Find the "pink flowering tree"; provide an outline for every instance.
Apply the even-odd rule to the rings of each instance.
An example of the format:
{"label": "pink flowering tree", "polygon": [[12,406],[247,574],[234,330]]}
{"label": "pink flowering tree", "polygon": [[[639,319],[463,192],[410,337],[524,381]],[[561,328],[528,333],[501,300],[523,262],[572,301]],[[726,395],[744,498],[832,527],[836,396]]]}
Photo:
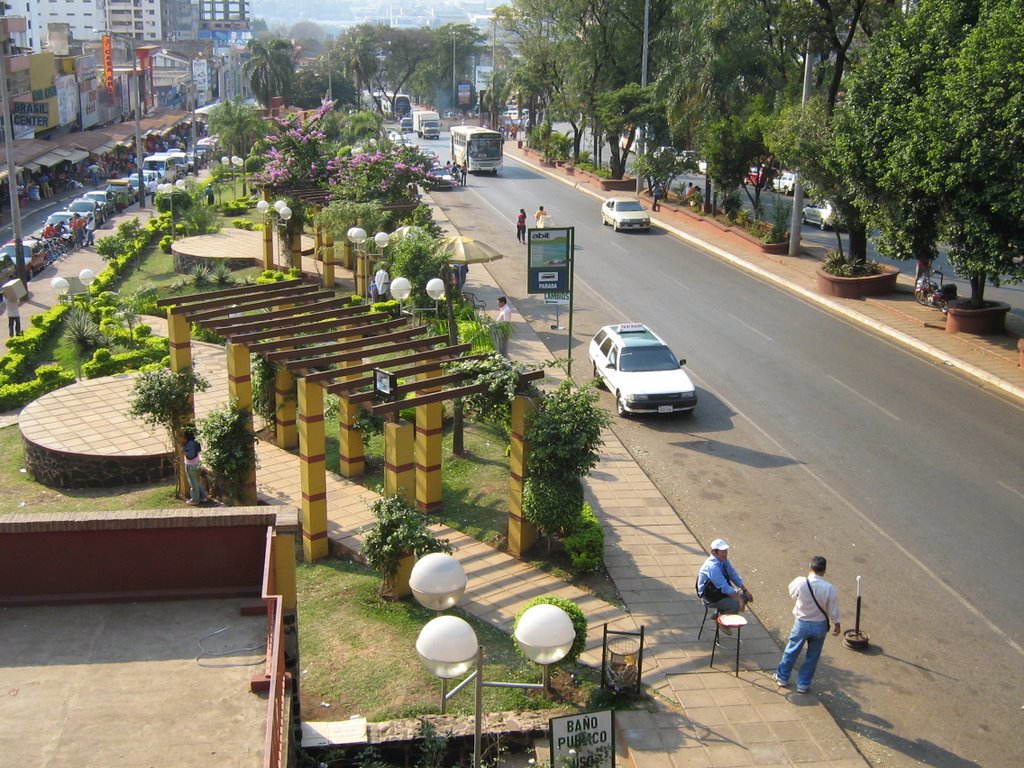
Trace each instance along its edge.
{"label": "pink flowering tree", "polygon": [[266,165],[255,177],[255,182],[270,190],[281,190],[298,187],[321,187],[326,185],[332,172],[333,155],[328,144],[322,125],[324,117],[333,109],[333,102],[324,101],[312,118],[303,119],[299,112],[273,119],[276,130],[265,139],[269,146]]}
{"label": "pink flowering tree", "polygon": [[377,202],[384,204],[411,201],[415,196],[415,187],[425,181],[432,162],[415,147],[407,146],[395,146],[390,148],[378,149],[333,161],[330,182],[333,199],[360,203]]}

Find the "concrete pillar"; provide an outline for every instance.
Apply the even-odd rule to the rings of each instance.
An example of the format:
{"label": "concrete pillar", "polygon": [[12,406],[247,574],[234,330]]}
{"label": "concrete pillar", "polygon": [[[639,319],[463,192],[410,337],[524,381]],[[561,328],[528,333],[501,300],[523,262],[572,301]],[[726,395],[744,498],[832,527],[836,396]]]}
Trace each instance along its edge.
{"label": "concrete pillar", "polygon": [[326,557],[330,551],[327,530],[327,508],[324,417],[324,390],[320,385],[307,382],[303,377],[298,380],[299,450],[302,502],[302,527],[304,560],[311,562]]}
{"label": "concrete pillar", "polygon": [[365,251],[357,250],[355,256],[356,262],[354,294],[364,298],[368,297],[368,266],[369,260]]}
{"label": "concrete pillar", "polygon": [[167,315],[170,362],[171,370],[176,373],[192,368],[190,324],[185,315],[172,313],[169,309]]}
{"label": "concrete pillar", "polygon": [[[360,407],[349,402],[346,395],[340,395],[339,400],[338,431],[339,447],[339,470],[342,476],[350,478],[361,477],[365,471],[365,456],[362,430],[356,428]],[[356,364],[353,362],[342,362],[339,367],[343,369],[348,366]],[[345,376],[339,380],[343,381],[350,380],[353,376]]]}
{"label": "concrete pillar", "polygon": [[[248,414],[248,430],[253,432],[252,415],[253,406],[250,357],[247,347],[227,342],[226,349],[229,399],[235,401],[237,408]],[[247,478],[242,478],[240,484],[241,488],[239,501],[240,505],[255,505],[257,501],[256,470],[254,465]]]}
{"label": "concrete pillar", "polygon": [[537,542],[538,534],[536,526],[524,519],[522,512],[523,485],[527,475],[528,449],[524,437],[530,414],[535,410],[536,404],[532,399],[524,396],[517,396],[512,400],[511,419],[510,473],[510,488],[508,534],[508,552],[514,556],[521,557]]}
{"label": "concrete pillar", "polygon": [[297,225],[294,229],[289,228],[290,246],[290,253],[291,259],[290,266],[301,270],[302,266],[302,246],[301,241],[302,227]]}
{"label": "concrete pillar", "polygon": [[324,241],[323,245],[324,251],[323,280],[324,288],[334,288],[336,279],[335,276],[335,250],[333,238],[329,233],[325,232],[323,236]]}
{"label": "concrete pillar", "polygon": [[346,237],[343,241],[342,256],[342,265],[345,269],[352,270],[353,268],[353,257],[354,249],[352,244]]}
{"label": "concrete pillar", "polygon": [[264,216],[262,235],[263,270],[274,270],[274,248],[273,237],[275,224],[269,216]]}
{"label": "concrete pillar", "polygon": [[415,505],[416,475],[414,457],[414,429],[412,424],[403,421],[384,423],[384,443],[385,463],[384,482],[385,494],[390,496],[398,493],[409,507]]}
{"label": "concrete pillar", "polygon": [[282,599],[282,606],[285,611],[295,611],[297,604],[297,589],[295,547],[294,535],[275,532],[272,538],[272,566],[274,570],[275,589]]}
{"label": "concrete pillar", "polygon": [[[416,406],[415,440],[416,480],[416,495],[417,507],[421,512],[430,513],[437,511],[442,507],[442,486],[441,477],[443,414],[443,402]],[[441,374],[437,372],[418,375],[420,380],[428,380]],[[429,392],[438,391],[437,387],[429,390]]]}
{"label": "concrete pillar", "polygon": [[275,427],[276,443],[278,447],[285,449],[293,448],[298,445],[298,438],[296,420],[296,414],[297,404],[295,394],[295,376],[283,366],[277,366],[275,370]]}

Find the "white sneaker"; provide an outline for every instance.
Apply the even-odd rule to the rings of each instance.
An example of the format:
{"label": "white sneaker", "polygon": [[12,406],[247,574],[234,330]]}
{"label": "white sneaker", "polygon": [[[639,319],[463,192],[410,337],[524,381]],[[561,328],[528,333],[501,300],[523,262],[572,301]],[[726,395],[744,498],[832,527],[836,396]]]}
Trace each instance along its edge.
{"label": "white sneaker", "polygon": [[779,678],[777,673],[772,673],[772,679],[776,682],[779,687],[789,687],[790,683],[788,680],[784,681]]}

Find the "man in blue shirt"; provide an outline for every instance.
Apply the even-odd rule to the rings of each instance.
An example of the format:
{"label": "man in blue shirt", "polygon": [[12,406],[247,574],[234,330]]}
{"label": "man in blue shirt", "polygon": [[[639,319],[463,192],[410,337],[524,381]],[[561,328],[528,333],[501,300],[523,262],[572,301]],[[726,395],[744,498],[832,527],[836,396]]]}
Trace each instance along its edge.
{"label": "man in blue shirt", "polygon": [[697,593],[707,605],[714,607],[719,615],[737,613],[744,610],[747,603],[753,601],[753,596],[746,588],[741,577],[728,559],[729,544],[720,538],[711,542],[711,555],[702,566],[699,572],[696,585]]}

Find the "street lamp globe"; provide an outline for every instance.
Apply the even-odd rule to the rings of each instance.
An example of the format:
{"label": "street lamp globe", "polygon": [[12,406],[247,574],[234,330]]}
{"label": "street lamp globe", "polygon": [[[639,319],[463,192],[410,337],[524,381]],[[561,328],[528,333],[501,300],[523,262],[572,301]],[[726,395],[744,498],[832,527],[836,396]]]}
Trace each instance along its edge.
{"label": "street lamp globe", "polygon": [[264,200],[260,200],[256,205],[258,212],[262,215],[266,215],[270,207],[269,201]]}
{"label": "street lamp globe", "polygon": [[445,286],[444,281],[439,278],[433,278],[427,282],[425,289],[427,293],[433,300],[438,301],[445,297]]}
{"label": "street lamp globe", "polygon": [[230,166],[231,162],[231,158],[227,156],[223,156],[220,161],[222,165],[226,166]]}
{"label": "street lamp globe", "polygon": [[286,205],[279,209],[278,213],[282,221],[286,222],[289,221],[292,216],[292,210]]}
{"label": "street lamp globe", "polygon": [[539,604],[530,608],[519,618],[514,635],[515,639],[523,653],[531,660],[542,665],[552,664],[564,658],[571,648],[575,639],[575,631],[570,618],[566,612],[557,606],[548,604]]}
{"label": "street lamp globe", "polygon": [[412,287],[410,281],[404,277],[400,276],[391,281],[390,288],[390,292],[399,302],[403,301],[411,295]]}
{"label": "street lamp globe", "polygon": [[94,271],[84,267],[79,274],[79,279],[83,286],[87,288],[95,281],[96,275]]}
{"label": "street lamp globe", "polygon": [[287,207],[287,202],[282,199],[278,199],[280,200],[275,201],[274,206],[275,210],[280,214],[281,209]]}
{"label": "street lamp globe", "polygon": [[242,158],[237,156],[231,156],[231,162],[234,166],[238,167],[242,166],[244,162]]}
{"label": "street lamp globe", "polygon": [[436,618],[427,623],[419,633],[416,643],[416,651],[421,661],[429,672],[440,678],[449,679],[461,676],[473,667],[479,645],[475,632],[465,620],[455,616],[445,615]]}
{"label": "street lamp globe", "polygon": [[175,183],[175,187],[179,189],[184,190],[186,187],[186,182],[182,179],[178,179]]}
{"label": "street lamp globe", "polygon": [[378,248],[382,250],[387,247],[390,242],[391,237],[388,233],[384,232],[379,232],[374,236],[374,240]]}
{"label": "street lamp globe", "polygon": [[416,600],[426,608],[440,611],[454,606],[463,597],[468,581],[466,574],[460,563],[450,554],[438,552],[428,554],[416,561],[410,576],[410,587]]}
{"label": "street lamp globe", "polygon": [[347,235],[348,239],[354,244],[358,246],[365,242],[367,238],[367,234],[365,230],[360,227],[353,227],[348,230]]}
{"label": "street lamp globe", "polygon": [[57,276],[53,278],[50,282],[51,289],[56,293],[58,297],[62,297],[66,295],[70,289],[70,284],[65,278]]}

